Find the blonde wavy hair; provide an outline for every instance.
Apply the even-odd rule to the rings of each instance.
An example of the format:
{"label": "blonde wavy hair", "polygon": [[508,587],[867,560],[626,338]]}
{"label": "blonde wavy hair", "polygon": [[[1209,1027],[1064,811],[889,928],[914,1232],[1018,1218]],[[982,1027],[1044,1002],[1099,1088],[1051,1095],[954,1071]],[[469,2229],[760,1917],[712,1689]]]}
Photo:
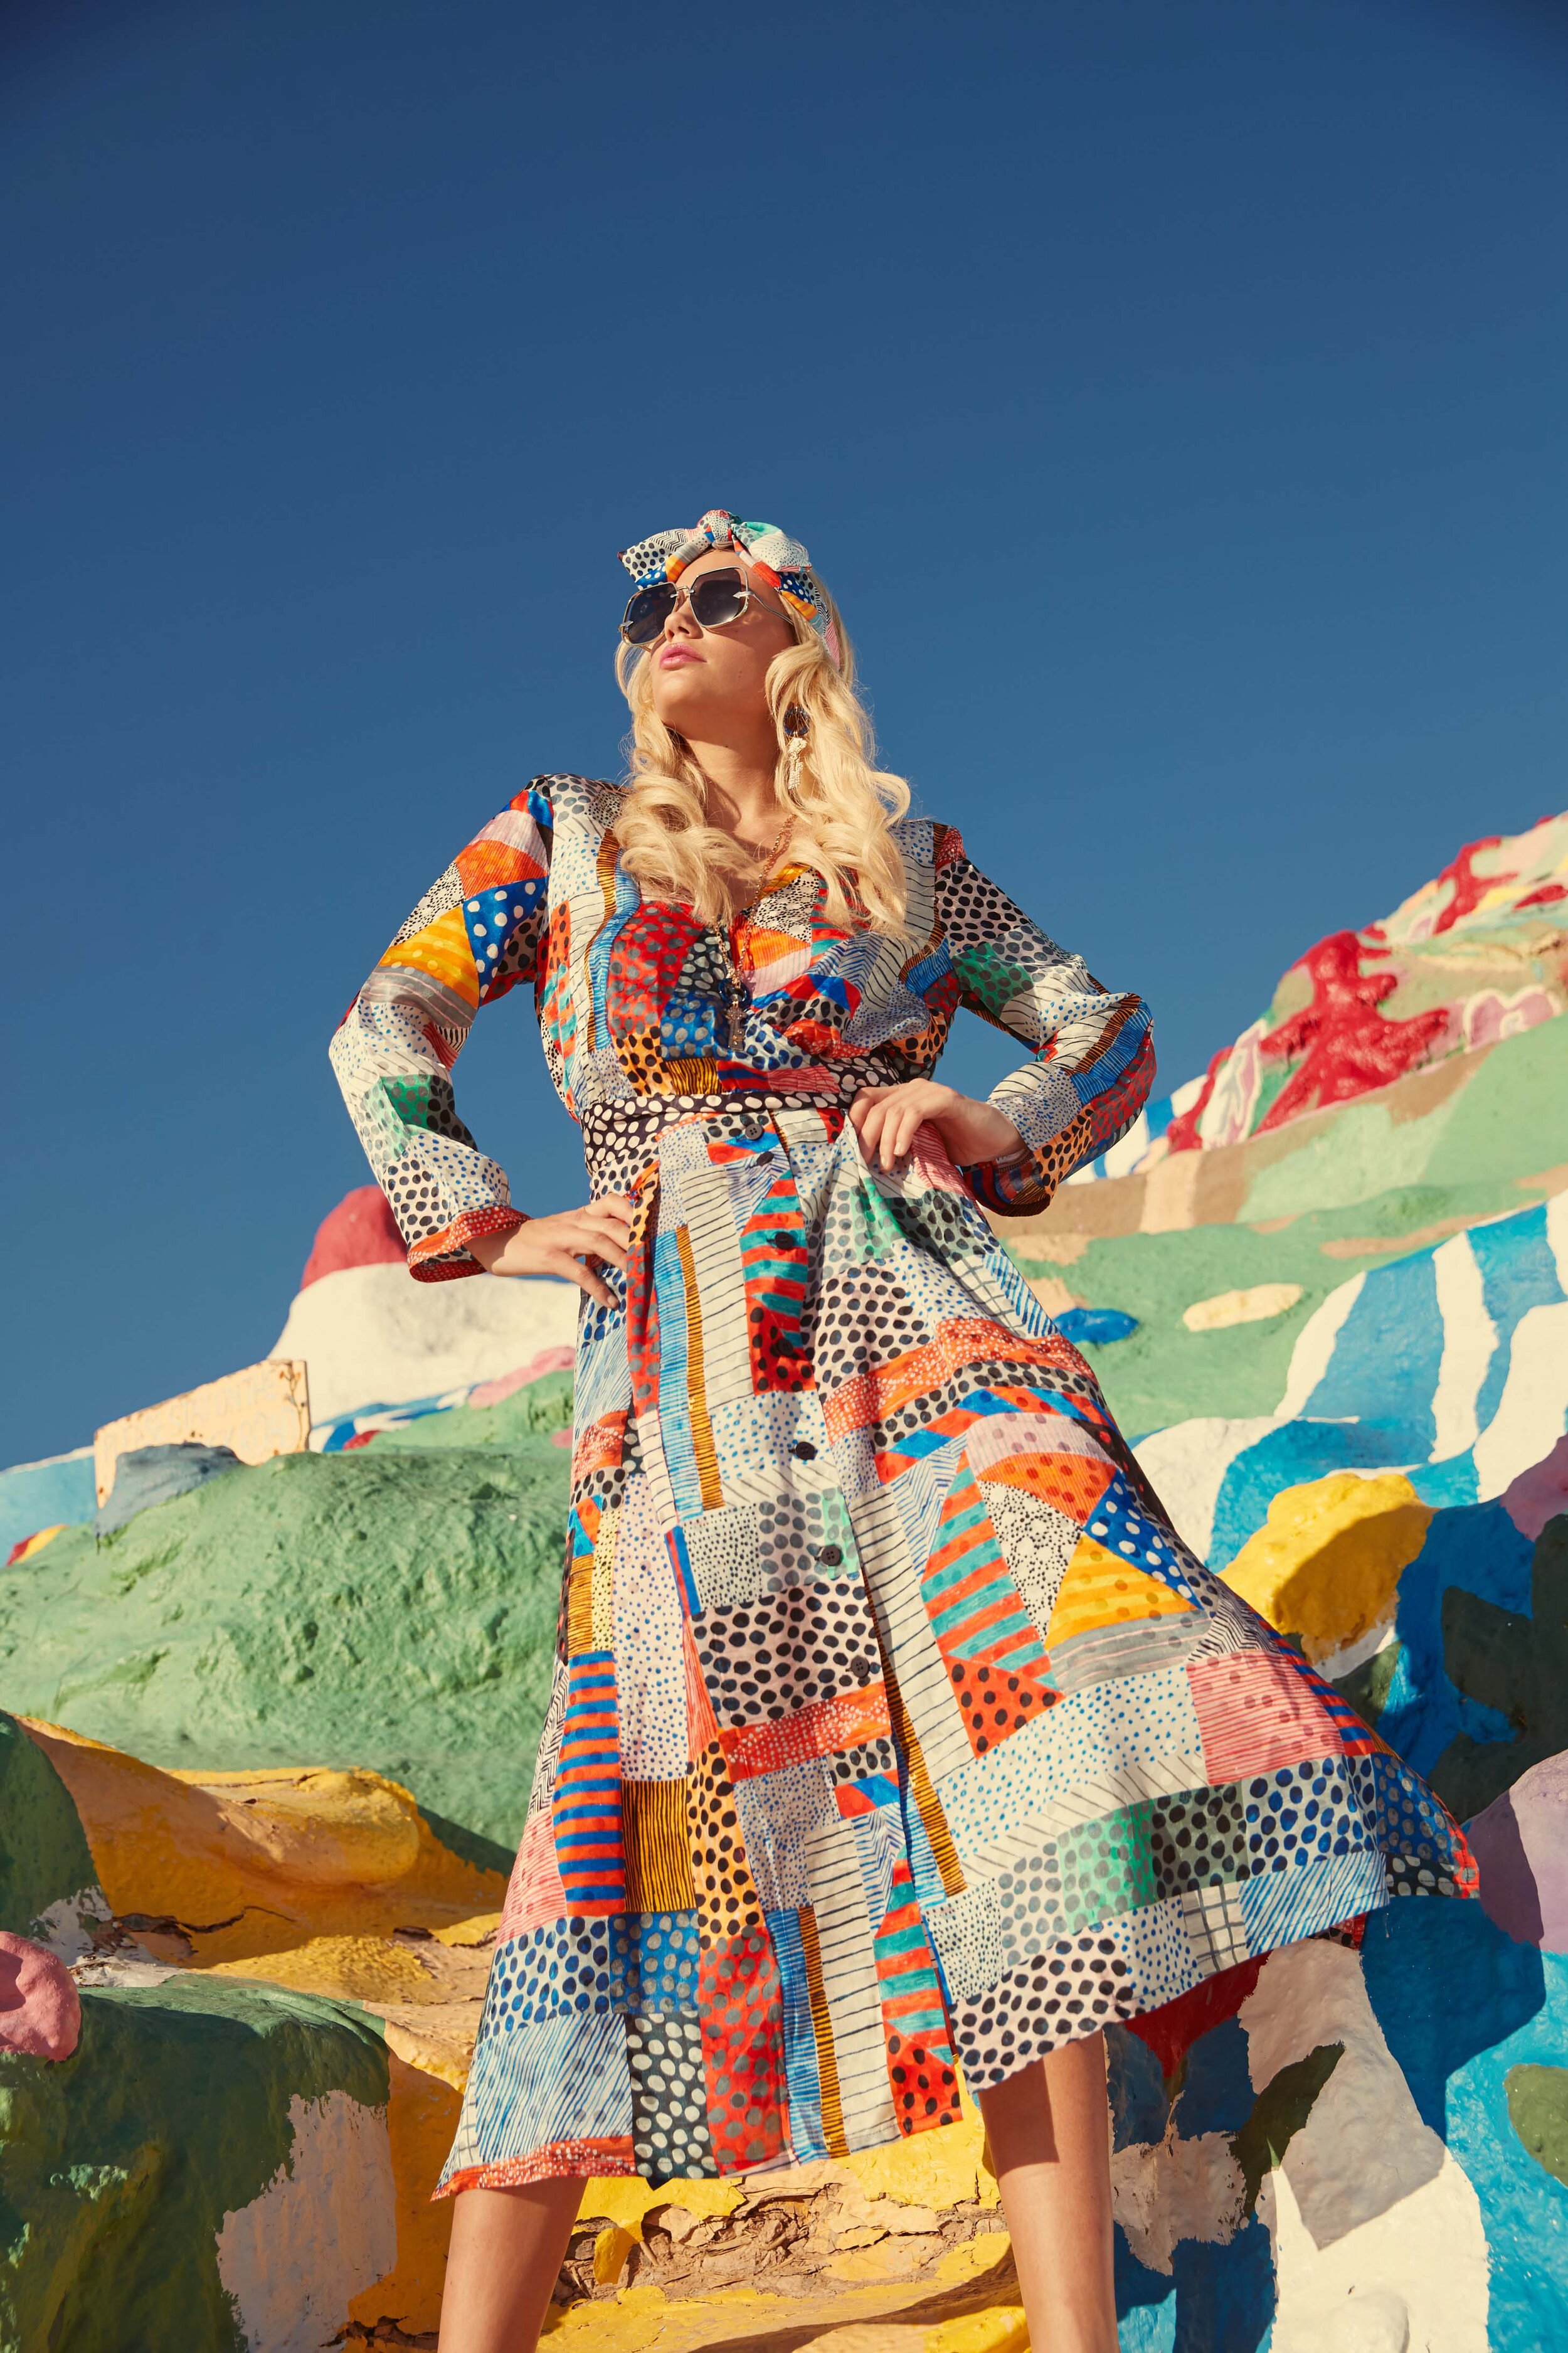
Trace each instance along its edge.
{"label": "blonde wavy hair", "polygon": [[[875,767],[872,721],[854,689],[853,652],[837,607],[822,589],[842,658],[836,665],[817,630],[785,607],[796,643],[775,655],[765,675],[765,692],[777,733],[779,800],[796,816],[790,854],[815,868],[826,885],[823,912],[831,923],[862,924],[907,941],[907,881],[902,857],[889,828],[910,807],[910,790],[905,779]],[[649,897],[689,904],[704,923],[724,924],[730,914],[729,879],[754,880],[756,860],[707,818],[703,776],[684,738],[659,720],[653,707],[651,670],[644,649],[621,643],[616,671],[633,717],[626,745],[629,792],[615,828],[626,864]]]}

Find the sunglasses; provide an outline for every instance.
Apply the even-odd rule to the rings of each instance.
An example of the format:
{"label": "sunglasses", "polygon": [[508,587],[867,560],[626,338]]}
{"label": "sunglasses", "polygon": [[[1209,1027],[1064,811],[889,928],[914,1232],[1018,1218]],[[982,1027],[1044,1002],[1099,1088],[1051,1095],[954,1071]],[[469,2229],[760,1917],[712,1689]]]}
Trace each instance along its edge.
{"label": "sunglasses", "polygon": [[739,621],[751,605],[762,601],[746,575],[738,569],[714,569],[697,577],[687,590],[670,583],[661,583],[637,591],[627,603],[619,631],[628,644],[639,647],[649,645],[661,634],[668,620],[684,596],[698,626],[704,630],[726,627]]}

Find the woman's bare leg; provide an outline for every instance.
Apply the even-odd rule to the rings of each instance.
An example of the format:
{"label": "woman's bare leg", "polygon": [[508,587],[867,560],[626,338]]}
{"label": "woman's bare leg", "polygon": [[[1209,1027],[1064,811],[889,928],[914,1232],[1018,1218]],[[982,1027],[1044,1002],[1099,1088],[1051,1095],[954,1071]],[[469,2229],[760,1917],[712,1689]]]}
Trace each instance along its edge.
{"label": "woman's bare leg", "polygon": [[1033,2353],[1117,2353],[1118,2340],[1112,2274],[1112,2225],[1105,2047],[1102,2034],[1069,2043],[978,2097],[1011,2241]]}
{"label": "woman's bare leg", "polygon": [[584,2186],[579,2178],[557,2178],[514,2189],[472,2189],[457,2195],[439,2333],[440,2353],[533,2353],[569,2242]]}

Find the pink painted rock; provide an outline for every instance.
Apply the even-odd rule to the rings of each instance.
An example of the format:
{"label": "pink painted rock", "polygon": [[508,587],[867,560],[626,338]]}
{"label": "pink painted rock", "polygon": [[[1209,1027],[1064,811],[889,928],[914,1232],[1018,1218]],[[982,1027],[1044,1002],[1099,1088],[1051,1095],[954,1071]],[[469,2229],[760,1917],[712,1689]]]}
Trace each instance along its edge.
{"label": "pink painted rock", "polygon": [[548,1374],[574,1368],[575,1350],[565,1345],[542,1349],[525,1364],[506,1374],[480,1383],[471,1392],[468,1400],[469,1406],[483,1408],[500,1403],[521,1388]]}
{"label": "pink painted rock", "polygon": [[377,1186],[366,1186],[351,1190],[320,1225],[300,1281],[301,1291],[326,1275],[351,1268],[386,1263],[405,1264],[407,1252],[384,1196]]}
{"label": "pink painted rock", "polygon": [[1534,1542],[1551,1520],[1568,1511],[1568,1434],[1559,1440],[1547,1458],[1521,1473],[1508,1488],[1501,1498],[1505,1510],[1518,1530]]}
{"label": "pink painted rock", "polygon": [[1512,1938],[1553,1953],[1568,1953],[1568,1751],[1538,1764],[1466,1826],[1466,1834],[1480,1872],[1480,1904],[1490,1918]]}
{"label": "pink painted rock", "polygon": [[17,1935],[0,1930],[0,2048],[55,2061],[68,2059],[77,2048],[80,2028],[80,2005],[76,1985],[68,1970],[47,1948]]}

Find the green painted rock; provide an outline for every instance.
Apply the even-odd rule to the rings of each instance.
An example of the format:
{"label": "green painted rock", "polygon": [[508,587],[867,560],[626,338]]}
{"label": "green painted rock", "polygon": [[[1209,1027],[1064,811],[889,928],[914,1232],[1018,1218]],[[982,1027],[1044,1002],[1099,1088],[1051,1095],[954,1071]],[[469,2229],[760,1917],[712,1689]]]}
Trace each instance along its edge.
{"label": "green painted rock", "polygon": [[374,2021],[350,2006],[197,1976],[179,1976],[160,1986],[84,1992],[80,2044],[63,2063],[0,2054],[0,2353],[243,2353],[247,2344],[327,2344],[346,2321],[348,2299],[392,2267],[395,2244],[394,2194],[385,2126],[389,2062]]}
{"label": "green painted rock", "polygon": [[1543,2168],[1568,2187],[1568,2067],[1526,2063],[1511,2067],[1505,2080],[1509,2117],[1521,2142]]}
{"label": "green painted rock", "polygon": [[[62,1723],[164,1767],[372,1767],[409,1786],[448,1841],[503,1868],[520,1830],[551,1674],[568,1500],[570,1454],[547,1434],[569,1411],[569,1386],[557,1379],[489,1409],[437,1416],[346,1455],[293,1455],[231,1473],[139,1515],[110,1538],[73,1529],[0,1578],[0,1704]],[[457,1827],[508,1850],[475,1852]]]}
{"label": "green painted rock", "polygon": [[0,1929],[46,1941],[73,1953],[82,1940],[71,1933],[80,1911],[101,1917],[108,1912],[97,1885],[97,1873],[76,1807],[50,1760],[9,1716],[0,1713]]}

